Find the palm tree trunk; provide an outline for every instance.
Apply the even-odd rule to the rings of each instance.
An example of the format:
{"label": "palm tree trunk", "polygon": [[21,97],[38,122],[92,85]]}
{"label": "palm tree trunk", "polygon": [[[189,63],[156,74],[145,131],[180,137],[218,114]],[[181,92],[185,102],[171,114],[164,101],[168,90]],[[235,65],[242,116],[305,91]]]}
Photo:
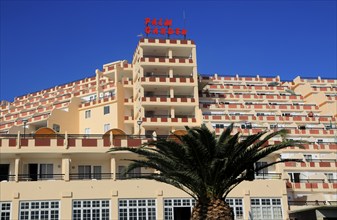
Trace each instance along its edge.
{"label": "palm tree trunk", "polygon": [[210,201],[205,203],[199,202],[196,205],[193,209],[192,213],[191,220],[234,220],[234,214],[232,209],[224,200],[220,199],[211,199]]}

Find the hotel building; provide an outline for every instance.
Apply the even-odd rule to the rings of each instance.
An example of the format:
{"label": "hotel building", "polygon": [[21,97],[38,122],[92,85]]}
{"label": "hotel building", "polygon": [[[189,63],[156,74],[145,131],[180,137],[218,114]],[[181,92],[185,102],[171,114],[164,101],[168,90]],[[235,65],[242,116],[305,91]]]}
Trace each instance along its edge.
{"label": "hotel building", "polygon": [[[337,108],[337,79],[295,77],[294,81],[282,81],[280,77],[244,76],[222,76],[218,75],[204,76],[198,74],[196,46],[192,40],[142,38],[138,43],[131,64],[124,60],[105,64],[94,76],[17,97],[12,102],[2,101],[0,108],[0,212],[1,219],[126,219],[186,219],[195,201],[183,192],[166,184],[142,179],[126,180],[121,174],[129,162],[123,159],[136,158],[134,154],[126,152],[106,153],[110,148],[122,146],[136,147],[152,139],[166,137],[172,133],[182,134],[185,126],[197,126],[204,123],[219,135],[231,122],[235,123],[235,132],[240,131],[244,136],[266,130],[289,129],[288,139],[300,139],[308,141],[304,149],[288,148],[273,154],[256,164],[258,166],[283,158],[303,159],[302,163],[290,162],[276,165],[255,174],[255,181],[241,183],[229,194],[227,201],[233,209],[236,219],[307,219],[336,219],[337,197],[337,132],[336,128]],[[138,169],[126,175],[141,176],[156,171],[147,169]],[[282,136],[269,140],[270,144],[279,142]]]}

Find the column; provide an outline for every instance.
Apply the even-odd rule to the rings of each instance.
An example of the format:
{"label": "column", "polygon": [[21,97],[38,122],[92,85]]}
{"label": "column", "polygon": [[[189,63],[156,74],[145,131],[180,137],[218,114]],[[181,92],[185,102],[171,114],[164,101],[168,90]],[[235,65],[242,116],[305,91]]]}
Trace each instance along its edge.
{"label": "column", "polygon": [[173,68],[171,66],[169,69],[169,78],[173,78]]}
{"label": "column", "polygon": [[62,174],[64,174],[64,179],[65,181],[69,181],[70,179],[70,160],[67,156],[66,158],[62,158]]}
{"label": "column", "polygon": [[15,171],[15,182],[18,182],[19,180],[19,172],[20,168],[19,170],[20,166],[20,158],[15,158],[15,165],[14,169],[15,167],[14,173]]}
{"label": "column", "polygon": [[112,174],[112,178],[115,182],[116,178],[116,161],[114,157],[112,157],[110,163],[110,171]]}
{"label": "column", "polygon": [[171,58],[173,57],[173,53],[172,49],[168,49],[168,58],[172,59]]}
{"label": "column", "polygon": [[170,89],[170,98],[174,98],[174,90],[171,86]]}

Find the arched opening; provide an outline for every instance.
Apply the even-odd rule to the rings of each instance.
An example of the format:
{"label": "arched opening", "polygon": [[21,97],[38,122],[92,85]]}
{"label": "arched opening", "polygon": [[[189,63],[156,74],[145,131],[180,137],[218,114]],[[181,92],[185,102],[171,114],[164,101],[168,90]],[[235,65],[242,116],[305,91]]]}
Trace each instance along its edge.
{"label": "arched opening", "polygon": [[172,134],[168,136],[167,140],[168,138],[168,140],[179,141],[179,139],[175,136],[183,136],[187,134],[188,132],[185,130],[174,130],[176,131],[172,132]]}
{"label": "arched opening", "polygon": [[42,127],[38,129],[34,134],[34,138],[56,138],[57,136],[57,135],[56,131],[50,128],[46,127]]}
{"label": "arched opening", "polygon": [[113,129],[108,130],[103,136],[103,140],[105,138],[110,138],[110,134],[114,135],[113,136],[113,139],[126,139],[127,137],[126,133],[123,130],[115,128]]}

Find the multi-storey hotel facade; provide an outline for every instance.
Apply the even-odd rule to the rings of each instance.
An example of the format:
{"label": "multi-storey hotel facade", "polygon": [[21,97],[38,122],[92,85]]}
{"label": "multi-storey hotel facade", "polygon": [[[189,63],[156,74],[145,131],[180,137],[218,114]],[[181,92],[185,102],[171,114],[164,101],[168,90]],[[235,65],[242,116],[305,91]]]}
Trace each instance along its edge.
{"label": "multi-storey hotel facade", "polygon": [[[137,147],[149,140],[166,137],[173,133],[182,135],[186,126],[197,126],[204,123],[219,135],[231,122],[235,123],[235,132],[241,132],[243,137],[266,129],[273,130],[284,128],[289,129],[288,138],[308,141],[304,149],[289,148],[273,154],[256,164],[256,166],[283,158],[303,159],[302,163],[279,164],[255,174],[255,181],[243,182],[229,194],[227,201],[233,209],[236,219],[335,219],[337,203],[337,132],[336,128],[337,108],[337,79],[295,77],[294,81],[282,81],[279,76],[272,77],[252,76],[222,76],[218,75],[204,76],[198,74],[196,46],[192,40],[143,38],[138,42],[131,64],[124,60],[106,64],[91,77],[17,97],[11,102],[1,101],[0,148],[0,195],[1,219],[186,219],[194,203],[187,194],[171,186],[158,182],[139,179],[127,180],[121,174],[129,163],[126,159],[137,157],[129,152],[107,153],[110,148],[124,146]],[[140,176],[157,171],[146,169],[138,169],[126,175]],[[281,141],[279,137],[268,141],[274,143]]]}

